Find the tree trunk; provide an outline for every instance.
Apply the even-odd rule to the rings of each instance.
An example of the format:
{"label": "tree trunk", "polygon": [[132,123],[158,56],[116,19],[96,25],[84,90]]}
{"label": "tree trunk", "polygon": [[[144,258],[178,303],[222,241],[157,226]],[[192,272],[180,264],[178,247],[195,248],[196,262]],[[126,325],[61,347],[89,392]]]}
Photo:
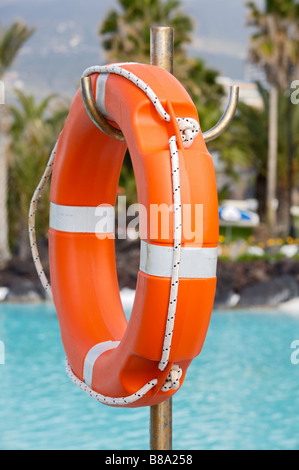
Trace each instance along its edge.
{"label": "tree trunk", "polygon": [[[26,223],[24,226],[24,221],[20,219],[20,223],[18,227],[18,232],[15,241],[18,260],[22,262],[27,262],[32,259],[31,251],[28,232],[28,231]],[[27,221],[27,218],[24,220]]]}
{"label": "tree trunk", "polygon": [[269,115],[268,152],[267,184],[267,221],[270,231],[274,235],[276,224],[276,209],[275,204],[277,181],[277,163],[278,141],[278,101],[279,93],[276,87],[272,86],[270,92]]}
{"label": "tree trunk", "polygon": [[266,223],[267,216],[266,195],[267,180],[266,176],[262,173],[259,173],[256,178],[255,191],[255,196],[258,202],[258,214],[260,218],[261,223]]}
{"label": "tree trunk", "polygon": [[288,105],[287,112],[287,142],[288,160],[288,164],[287,168],[288,172],[288,202],[289,206],[288,211],[288,218],[289,216],[288,224],[286,227],[286,234],[294,237],[294,229],[292,216],[291,211],[293,200],[293,191],[295,184],[294,176],[293,172],[294,152],[293,126],[293,104],[291,100],[291,96],[289,96],[288,102],[287,107]]}
{"label": "tree trunk", "polygon": [[279,236],[285,238],[293,234],[291,210],[292,202],[292,196],[294,184],[293,171],[293,159],[294,155],[293,134],[293,130],[292,126],[293,116],[292,109],[293,105],[289,95],[287,99],[286,120],[287,124],[286,139],[287,141],[285,159],[286,174],[284,180],[280,179],[278,183],[278,201],[279,199],[277,228]]}
{"label": "tree trunk", "polygon": [[9,248],[8,233],[8,217],[7,204],[8,182],[8,167],[6,150],[5,139],[5,135],[3,131],[3,120],[4,116],[3,109],[1,109],[3,105],[0,105],[0,119],[1,117],[0,124],[0,269],[6,266],[11,257]]}
{"label": "tree trunk", "polygon": [[280,187],[278,191],[279,200],[278,213],[276,231],[277,235],[282,238],[285,238],[290,235],[290,207],[289,186]]}

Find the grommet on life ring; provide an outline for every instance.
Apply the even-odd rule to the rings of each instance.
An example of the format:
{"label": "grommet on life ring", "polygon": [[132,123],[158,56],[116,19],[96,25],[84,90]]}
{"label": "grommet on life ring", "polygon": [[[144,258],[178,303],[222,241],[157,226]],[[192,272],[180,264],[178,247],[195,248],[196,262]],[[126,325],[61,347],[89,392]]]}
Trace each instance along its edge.
{"label": "grommet on life ring", "polygon": [[[111,126],[120,130],[126,142],[116,139],[99,130],[87,113],[80,89],[74,97],[66,123],[57,143],[52,177],[49,240],[51,285],[63,343],[67,358],[67,371],[73,382],[102,403],[113,406],[137,407],[158,404],[173,395],[181,386],[191,362],[201,351],[208,328],[215,295],[218,236],[218,200],[213,163],[199,126],[197,111],[189,95],[175,77],[159,67],[129,63],[90,68],[83,75],[90,77],[96,106]],[[114,249],[114,210],[121,167],[127,146],[130,152],[136,181],[140,214],[141,254],[134,304],[128,323],[120,299]],[[159,211],[167,208],[165,219]]]}

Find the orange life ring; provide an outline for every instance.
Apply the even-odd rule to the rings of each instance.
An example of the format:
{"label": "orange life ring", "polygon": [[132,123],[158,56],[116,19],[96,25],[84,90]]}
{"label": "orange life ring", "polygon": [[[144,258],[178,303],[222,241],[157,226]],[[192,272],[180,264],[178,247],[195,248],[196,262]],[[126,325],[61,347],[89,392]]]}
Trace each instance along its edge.
{"label": "orange life ring", "polygon": [[[67,361],[67,371],[72,380],[92,396],[107,405],[134,407],[158,404],[173,395],[181,385],[192,359],[200,353],[207,333],[215,295],[218,236],[218,203],[213,161],[208,152],[201,132],[187,125],[192,144],[186,145],[189,133],[183,134],[180,118],[198,123],[198,115],[190,96],[174,76],[159,67],[129,63],[90,69],[84,74],[90,76],[95,101],[110,123],[122,131],[126,143],[116,140],[98,129],[87,114],[80,89],[75,96],[65,126],[58,141],[51,185],[51,202],[49,240],[51,285]],[[120,299],[115,259],[114,243],[113,208],[116,202],[119,176],[127,144],[131,155],[136,181],[139,204],[147,210],[140,222],[141,242],[141,255],[134,306],[128,323]],[[153,231],[151,207],[168,206],[167,228],[159,221]],[[184,233],[183,227],[188,218],[191,223],[188,235]],[[192,132],[199,135],[193,139]]]}

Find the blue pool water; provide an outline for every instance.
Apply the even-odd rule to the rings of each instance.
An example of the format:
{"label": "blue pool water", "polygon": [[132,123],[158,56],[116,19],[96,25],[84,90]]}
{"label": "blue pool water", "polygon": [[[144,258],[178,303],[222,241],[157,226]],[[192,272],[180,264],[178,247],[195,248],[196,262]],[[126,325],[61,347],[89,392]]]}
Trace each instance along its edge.
{"label": "blue pool water", "polygon": [[[202,354],[191,364],[183,388],[173,397],[173,449],[299,449],[299,366],[291,363],[291,343],[299,337],[299,317],[273,312],[238,312],[214,312]],[[5,364],[0,360],[0,449],[97,449],[102,450],[149,449],[149,408],[131,409],[112,408],[99,404],[73,385],[66,375],[64,368],[64,357],[55,310],[50,304],[20,305],[15,304],[0,304],[0,344],[5,347]]]}

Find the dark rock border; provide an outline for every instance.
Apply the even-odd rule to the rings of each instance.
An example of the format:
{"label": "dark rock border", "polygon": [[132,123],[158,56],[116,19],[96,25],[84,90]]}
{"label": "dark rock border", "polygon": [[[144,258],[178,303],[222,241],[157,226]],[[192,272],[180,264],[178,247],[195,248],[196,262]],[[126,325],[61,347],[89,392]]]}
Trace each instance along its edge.
{"label": "dark rock border", "polygon": [[[217,287],[214,305],[216,309],[249,308],[254,307],[277,307],[280,303],[299,297],[299,261],[286,258],[274,263],[263,260],[241,261],[223,261],[219,260],[217,274]],[[22,264],[17,260],[13,260],[7,268],[0,271],[0,301],[20,302],[25,301],[44,301],[46,297],[37,275],[32,260]],[[116,249],[117,269],[120,289],[128,288],[135,289],[139,264],[139,242],[130,242],[126,240],[116,240]],[[43,256],[43,263],[47,276],[49,276],[47,253],[44,249]],[[3,290],[1,299],[1,285]]]}

